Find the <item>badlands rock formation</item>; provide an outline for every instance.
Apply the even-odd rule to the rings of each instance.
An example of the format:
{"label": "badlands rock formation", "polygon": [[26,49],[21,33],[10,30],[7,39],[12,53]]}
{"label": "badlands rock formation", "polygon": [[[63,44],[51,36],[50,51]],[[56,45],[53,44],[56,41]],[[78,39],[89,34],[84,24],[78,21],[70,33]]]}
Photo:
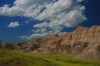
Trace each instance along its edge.
{"label": "badlands rock formation", "polygon": [[78,27],[75,31],[68,33],[63,34],[65,35],[58,37],[60,36],[55,36],[55,35],[50,37],[50,39],[48,36],[45,38],[41,40],[43,41],[48,38],[49,38],[49,40],[44,42],[41,44],[39,45],[42,46],[34,51],[35,52],[50,53],[58,53],[71,54],[78,55],[78,57],[86,58],[91,59],[100,59],[100,26],[93,26],[90,28],[86,28],[79,26],[81,27]]}
{"label": "badlands rock formation", "polygon": [[19,48],[17,45],[8,43],[6,42],[0,41],[0,50],[6,49],[11,50],[16,50],[14,49],[18,50]]}
{"label": "badlands rock formation", "polygon": [[[76,55],[78,57],[89,59],[100,59],[100,26],[92,26],[91,28],[87,28],[80,26],[74,31],[72,32],[67,33],[69,32],[66,32],[63,36],[53,35],[49,35],[41,39],[39,39],[27,42],[20,43],[14,44],[16,45],[11,45],[11,47],[13,47],[17,49],[22,50],[30,51],[30,50],[34,52],[35,54],[36,52],[39,53],[37,52],[47,54],[61,53],[69,55]],[[0,43],[0,48],[3,47],[2,43]]]}

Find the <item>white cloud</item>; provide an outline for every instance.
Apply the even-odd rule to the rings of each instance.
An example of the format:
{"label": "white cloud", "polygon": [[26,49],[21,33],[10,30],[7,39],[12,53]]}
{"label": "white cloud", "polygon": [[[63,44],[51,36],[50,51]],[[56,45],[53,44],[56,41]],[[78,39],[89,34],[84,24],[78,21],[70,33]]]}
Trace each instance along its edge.
{"label": "white cloud", "polygon": [[44,13],[42,13],[37,17],[35,18],[40,20],[52,18],[56,16],[57,16],[57,14],[62,12],[62,10],[67,9],[72,5],[72,0],[59,0],[59,1],[53,4],[54,3],[47,4],[45,7],[47,8],[42,12]]}
{"label": "white cloud", "polygon": [[8,27],[13,28],[20,26],[21,25],[17,22],[11,22],[8,26]]}
{"label": "white cloud", "polygon": [[43,5],[39,6],[36,4],[38,4],[38,0],[37,1],[33,0],[15,0],[14,5],[15,6],[9,7],[9,5],[7,5],[7,4],[2,7],[0,7],[0,15],[9,16],[19,16],[32,17],[32,18],[36,16],[41,10],[43,7]]}
{"label": "white cloud", "polygon": [[22,15],[24,10],[22,8],[14,6],[10,8],[9,9],[9,5],[4,5],[4,6],[0,8],[0,15],[9,16],[17,16],[15,15],[20,16],[21,16],[21,13]]}
{"label": "white cloud", "polygon": [[[2,6],[4,7],[0,7],[0,15],[11,16],[19,16],[30,17],[36,20],[40,20],[41,21],[43,20],[44,22],[36,24],[37,25],[33,25],[33,30],[35,27],[35,29],[32,35],[28,36],[25,36],[25,38],[28,38],[28,40],[30,36],[30,38],[41,37],[42,37],[47,34],[61,34],[63,29],[64,28],[69,27],[73,27],[77,26],[81,23],[85,21],[83,20],[86,20],[86,18],[84,14],[85,8],[85,6],[80,4],[82,3],[81,2],[85,0],[15,0],[14,5],[15,6],[10,7],[7,5]],[[24,35],[23,37],[24,39]],[[27,25],[27,22],[26,23]]]}
{"label": "white cloud", "polygon": [[39,33],[34,33],[36,34],[33,34],[29,36],[20,36],[20,38],[29,40],[33,38],[34,36],[34,40],[36,38],[40,38],[48,34],[44,33],[41,34]]}

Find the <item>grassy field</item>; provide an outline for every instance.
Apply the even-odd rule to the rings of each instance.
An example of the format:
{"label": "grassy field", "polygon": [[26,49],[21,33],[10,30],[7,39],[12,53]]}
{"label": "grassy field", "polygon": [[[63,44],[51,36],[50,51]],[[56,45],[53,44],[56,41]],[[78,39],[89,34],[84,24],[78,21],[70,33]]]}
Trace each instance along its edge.
{"label": "grassy field", "polygon": [[15,51],[7,50],[0,50],[0,66],[100,66],[100,61],[87,60],[83,60],[75,59],[74,58],[70,56],[69,58],[69,56],[61,55],[47,55],[41,54],[27,53]]}

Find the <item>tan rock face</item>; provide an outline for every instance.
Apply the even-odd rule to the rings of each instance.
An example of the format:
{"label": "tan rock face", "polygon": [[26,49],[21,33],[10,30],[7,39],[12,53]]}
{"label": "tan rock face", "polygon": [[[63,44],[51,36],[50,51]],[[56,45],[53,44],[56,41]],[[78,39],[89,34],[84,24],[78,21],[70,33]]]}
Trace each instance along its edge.
{"label": "tan rock face", "polygon": [[37,49],[38,47],[39,49],[39,44],[40,40],[38,39],[36,40],[35,40],[27,42],[17,43],[16,45],[21,49],[19,50],[28,51],[33,51]]}
{"label": "tan rock face", "polygon": [[[52,35],[48,35],[45,37],[44,38],[31,41],[27,42],[18,43],[15,45],[11,45],[11,47],[16,48],[20,50],[30,51],[30,50],[34,52],[38,52],[47,54],[58,53],[78,55],[77,57],[85,58],[94,59],[100,59],[100,26],[93,26],[89,28],[87,28],[79,26],[75,31],[71,32],[68,33],[68,32],[63,35],[64,36]],[[5,43],[0,42],[0,49],[5,47]]]}
{"label": "tan rock face", "polygon": [[15,50],[19,49],[19,47],[17,45],[8,43],[6,42],[0,41],[0,50],[4,49],[8,49]]}
{"label": "tan rock face", "polygon": [[4,42],[0,41],[0,49],[3,49],[5,44]]}
{"label": "tan rock face", "polygon": [[79,55],[78,57],[93,59],[100,59],[100,26],[93,26],[90,28],[88,28],[82,27],[81,26],[79,27],[74,31],[69,33],[65,33],[63,36],[59,37],[52,38],[48,38],[48,40],[42,43],[41,41],[41,47],[34,51],[34,52],[49,53],[58,53],[71,54],[75,54]]}

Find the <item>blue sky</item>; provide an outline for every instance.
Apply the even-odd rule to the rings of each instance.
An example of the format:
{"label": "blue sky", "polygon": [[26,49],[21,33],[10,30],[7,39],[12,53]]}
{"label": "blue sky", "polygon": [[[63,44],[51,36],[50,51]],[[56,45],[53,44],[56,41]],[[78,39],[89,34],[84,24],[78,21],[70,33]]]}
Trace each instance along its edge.
{"label": "blue sky", "polygon": [[[64,32],[68,32],[72,31],[78,26],[84,26],[89,27],[93,25],[100,25],[100,0],[0,0],[0,40],[1,40],[9,42],[18,42],[28,40],[39,38],[40,38],[48,34],[62,34]],[[63,4],[65,5],[60,5]]]}

